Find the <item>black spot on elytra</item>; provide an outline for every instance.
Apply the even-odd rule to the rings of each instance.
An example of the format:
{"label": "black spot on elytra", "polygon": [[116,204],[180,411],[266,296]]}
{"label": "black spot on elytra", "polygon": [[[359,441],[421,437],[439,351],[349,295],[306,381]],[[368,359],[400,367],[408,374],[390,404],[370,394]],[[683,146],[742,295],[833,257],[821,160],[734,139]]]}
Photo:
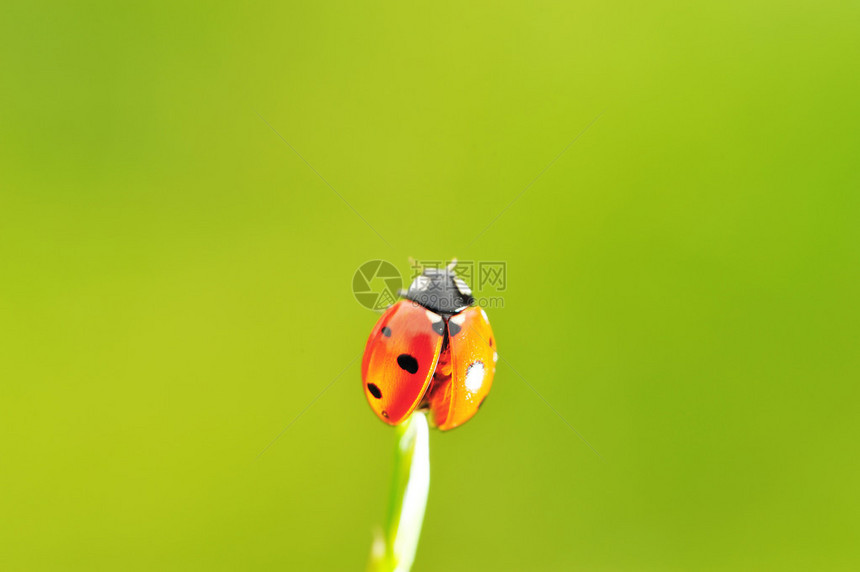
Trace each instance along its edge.
{"label": "black spot on elytra", "polygon": [[450,336],[454,336],[460,332],[461,331],[461,327],[452,321],[448,321],[449,332]]}
{"label": "black spot on elytra", "polygon": [[489,345],[492,349],[494,342],[494,341],[492,337],[490,337],[489,340]]}
{"label": "black spot on elytra", "polygon": [[381,329],[381,333],[386,337],[391,337],[391,329],[386,326]]}
{"label": "black spot on elytra", "polygon": [[444,335],[445,328],[444,323],[444,321],[440,320],[440,321],[433,323],[432,326],[433,331],[437,333],[439,336]]}
{"label": "black spot on elytra", "polygon": [[383,417],[387,418],[385,419],[389,418],[389,413],[388,415],[387,411],[383,410],[381,413]]}
{"label": "black spot on elytra", "polygon": [[376,399],[380,399],[382,395],[381,391],[380,390],[376,385],[372,383],[367,383],[367,387],[370,392]]}
{"label": "black spot on elytra", "polygon": [[400,354],[397,358],[397,362],[400,367],[411,374],[415,374],[418,370],[418,363],[416,359],[412,356],[408,354]]}

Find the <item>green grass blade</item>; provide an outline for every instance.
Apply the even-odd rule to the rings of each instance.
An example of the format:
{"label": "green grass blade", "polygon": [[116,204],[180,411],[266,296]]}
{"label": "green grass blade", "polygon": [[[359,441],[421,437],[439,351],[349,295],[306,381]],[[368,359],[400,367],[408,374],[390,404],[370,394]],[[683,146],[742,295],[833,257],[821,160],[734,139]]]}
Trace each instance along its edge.
{"label": "green grass blade", "polygon": [[399,437],[395,452],[395,458],[390,500],[384,536],[379,533],[374,541],[369,569],[373,572],[408,572],[414,561],[424,516],[430,480],[429,445],[429,431],[426,415],[422,412],[415,412],[407,422],[397,428]]}

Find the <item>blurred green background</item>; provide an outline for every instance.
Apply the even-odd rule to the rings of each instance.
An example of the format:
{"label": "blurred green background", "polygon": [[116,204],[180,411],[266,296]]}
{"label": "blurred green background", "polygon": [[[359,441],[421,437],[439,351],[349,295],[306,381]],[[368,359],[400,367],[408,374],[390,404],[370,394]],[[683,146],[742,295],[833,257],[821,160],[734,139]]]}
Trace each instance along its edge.
{"label": "blurred green background", "polygon": [[[590,3],[288,3],[215,5],[183,3],[35,2],[4,4],[0,26],[0,428],[0,569],[13,570],[364,570],[374,527],[384,519],[395,434],[373,416],[362,393],[357,361],[377,315],[359,306],[350,290],[354,270],[367,259],[387,259],[408,274],[407,257],[505,261],[509,268],[504,308],[489,311],[502,356],[492,394],[478,416],[455,432],[431,434],[432,485],[415,571],[532,570],[857,570],[860,521],[858,422],[860,231],[860,78],[860,4],[853,2]],[[370,224],[365,224],[265,123],[270,123]],[[598,458],[524,382],[510,365],[601,453]],[[511,201],[598,115],[599,119],[511,206]],[[310,404],[314,403],[262,456],[257,455]],[[470,247],[475,235],[510,204],[510,208]]]}

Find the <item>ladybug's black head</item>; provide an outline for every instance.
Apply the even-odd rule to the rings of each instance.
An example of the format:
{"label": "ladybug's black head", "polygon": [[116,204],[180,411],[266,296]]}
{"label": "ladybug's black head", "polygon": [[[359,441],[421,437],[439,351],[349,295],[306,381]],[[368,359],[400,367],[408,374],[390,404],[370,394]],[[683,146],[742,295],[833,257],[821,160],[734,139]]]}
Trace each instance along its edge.
{"label": "ladybug's black head", "polygon": [[441,315],[450,316],[458,313],[474,303],[471,291],[467,284],[454,273],[453,268],[438,269],[434,268],[428,268],[413,281],[404,297],[415,302],[428,309]]}

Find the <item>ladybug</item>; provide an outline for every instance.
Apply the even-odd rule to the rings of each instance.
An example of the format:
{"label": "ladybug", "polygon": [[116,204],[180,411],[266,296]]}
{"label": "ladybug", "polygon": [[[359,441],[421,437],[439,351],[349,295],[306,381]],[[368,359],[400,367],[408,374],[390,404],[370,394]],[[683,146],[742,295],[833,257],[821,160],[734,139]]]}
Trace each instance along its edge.
{"label": "ladybug", "polygon": [[369,336],[362,362],[362,380],[366,397],[372,409],[381,420],[390,425],[399,425],[417,409],[428,409],[430,422],[441,430],[449,430],[467,422],[477,411],[491,389],[497,358],[496,343],[485,311],[477,306],[468,285],[454,273],[453,264],[444,269],[428,268],[414,280],[406,292],[399,291],[403,298],[388,308],[379,319]]}

